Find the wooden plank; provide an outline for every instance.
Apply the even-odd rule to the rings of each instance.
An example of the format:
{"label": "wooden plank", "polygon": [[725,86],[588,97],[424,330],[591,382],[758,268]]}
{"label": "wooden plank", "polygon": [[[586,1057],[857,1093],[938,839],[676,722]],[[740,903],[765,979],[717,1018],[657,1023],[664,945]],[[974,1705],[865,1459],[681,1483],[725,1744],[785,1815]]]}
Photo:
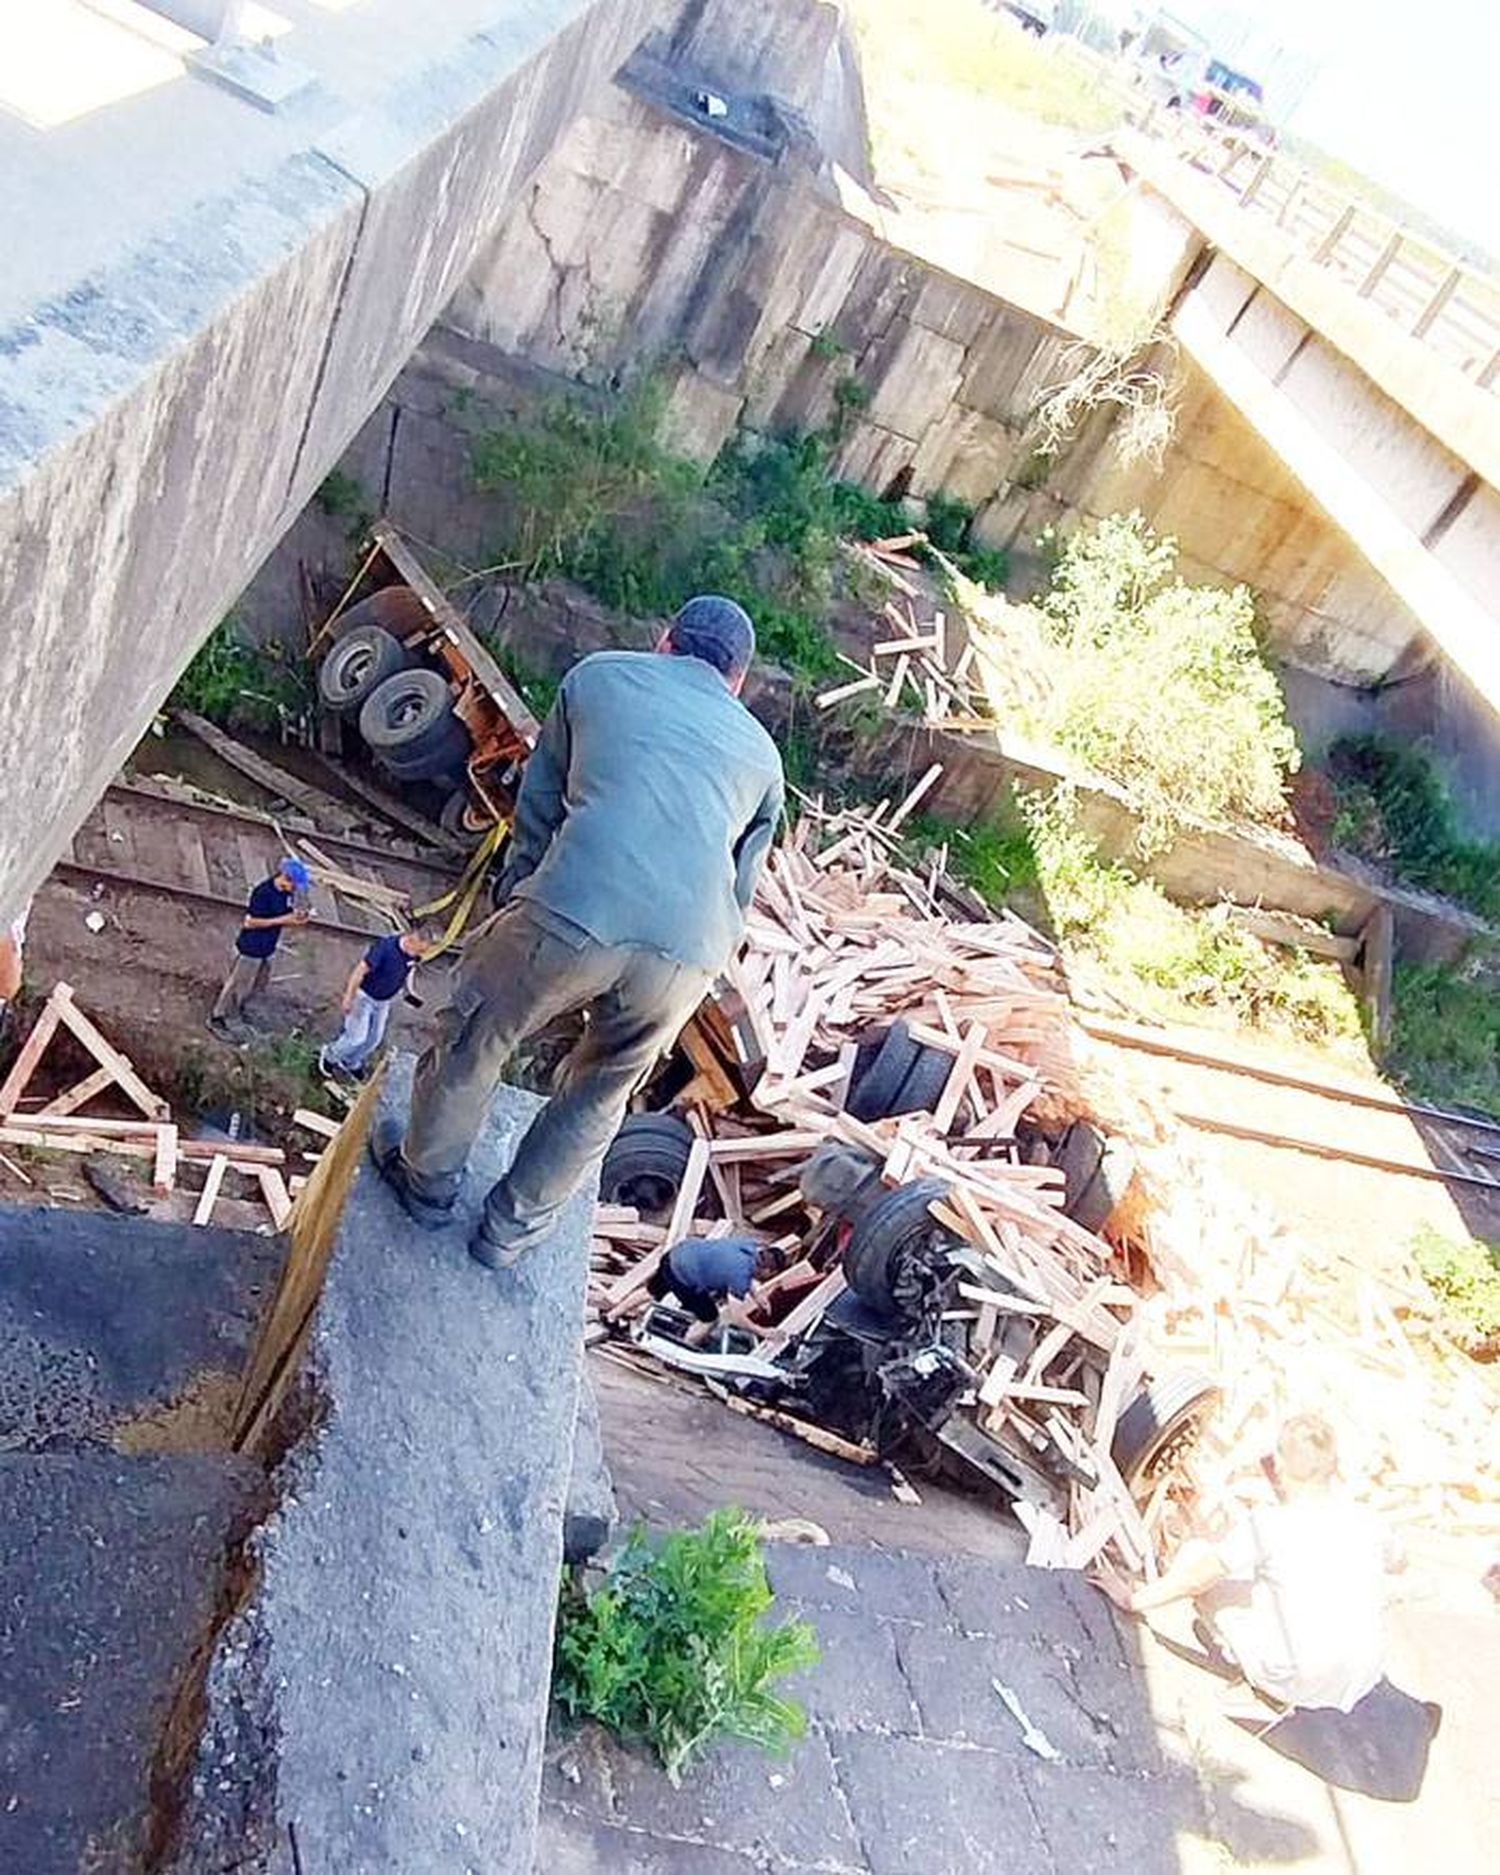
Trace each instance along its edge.
{"label": "wooden plank", "polygon": [[841,1268],[834,1268],[805,1299],[794,1307],[771,1335],[762,1341],[759,1351],[764,1358],[775,1359],[791,1341],[814,1325],[828,1308],[844,1291],[846,1284]]}
{"label": "wooden plank", "polygon": [[169,1194],[175,1187],[178,1158],[179,1129],[174,1124],[166,1123],[157,1128],[153,1181],[153,1189],[162,1194]]}
{"label": "wooden plank", "polygon": [[943,771],[943,764],[934,762],[898,805],[886,823],[887,829],[894,833],[914,811],[936,783]]}
{"label": "wooden plank", "polygon": [[292,1214],[292,1199],[281,1172],[273,1167],[263,1166],[256,1168],[257,1179],[275,1228],[279,1231],[286,1228]]}
{"label": "wooden plank", "polygon": [[129,1157],[154,1158],[155,1148],[152,1142],[138,1137],[80,1132],[50,1131],[18,1125],[8,1119],[0,1128],[0,1143],[23,1146],[45,1150],[83,1153],[106,1152]]}
{"label": "wooden plank", "polygon": [[1358,937],[1342,936],[1286,914],[1256,906],[1246,906],[1230,903],[1225,908],[1229,921],[1262,941],[1298,949],[1345,964],[1353,964],[1362,942]]}
{"label": "wooden plank", "polygon": [[933,1130],[945,1135],[953,1126],[960,1104],[988,1038],[988,1030],[978,1022],[969,1024],[932,1117]]}
{"label": "wooden plank", "polygon": [[0,1091],[0,1119],[10,1115],[24,1092],[61,1019],[59,992],[71,993],[67,985],[59,984],[53,990],[16,1058]]}
{"label": "wooden plank", "polygon": [[105,1066],[97,1069],[94,1073],[53,1099],[40,1109],[35,1118],[69,1115],[114,1084],[115,1078],[112,1068]]}
{"label": "wooden plank", "polygon": [[336,1138],[340,1130],[342,1123],[305,1108],[297,1108],[292,1115],[293,1122],[316,1134],[328,1139]]}
{"label": "wooden plank", "polygon": [[1383,1054],[1389,1046],[1391,1031],[1391,1007],[1395,945],[1394,919],[1390,906],[1383,902],[1374,909],[1362,935],[1364,953],[1363,972],[1363,992],[1372,1042],[1377,1055]]}
{"label": "wooden plank", "polygon": [[878,675],[868,674],[859,679],[819,694],[815,700],[817,709],[824,710],[848,698],[882,686],[884,679]]}
{"label": "wooden plank", "polygon": [[291,1246],[275,1296],[248,1364],[235,1416],[234,1446],[239,1451],[253,1450],[266,1428],[273,1422],[306,1342],[349,1186],[363,1158],[384,1072],[382,1063],[367,1083],[339,1134],[298,1194],[289,1223]]}
{"label": "wooden plank", "polygon": [[352,823],[348,811],[334,798],[267,760],[194,712],[178,709],[171,712],[172,719],[224,761],[276,797],[298,806],[316,822],[338,830],[348,830]]}
{"label": "wooden plank", "polygon": [[159,1121],[170,1117],[169,1104],[146,1085],[135,1071],[129,1059],[115,1048],[73,1000],[70,987],[61,983],[57,987],[58,1007],[62,1020],[102,1066],[109,1066],[121,1090],[150,1120]]}
{"label": "wooden plank", "polygon": [[792,1130],[761,1135],[752,1135],[742,1138],[715,1139],[708,1149],[719,1163],[728,1163],[790,1157],[812,1152],[824,1142],[824,1134],[810,1130]]}
{"label": "wooden plank", "polygon": [[211,1222],[212,1215],[229,1162],[224,1155],[218,1154],[210,1162],[204,1186],[191,1222],[196,1226],[206,1226]]}
{"label": "wooden plank", "polygon": [[667,1226],[666,1243],[669,1248],[681,1241],[689,1234],[692,1221],[707,1173],[710,1155],[710,1143],[702,1136],[694,1138],[681,1185]]}
{"label": "wooden plank", "polygon": [[866,1467],[879,1463],[879,1454],[869,1445],[856,1444],[813,1424],[778,1409],[759,1406],[715,1386],[714,1393],[729,1410],[741,1416],[756,1420],[801,1441],[813,1448],[851,1463]]}

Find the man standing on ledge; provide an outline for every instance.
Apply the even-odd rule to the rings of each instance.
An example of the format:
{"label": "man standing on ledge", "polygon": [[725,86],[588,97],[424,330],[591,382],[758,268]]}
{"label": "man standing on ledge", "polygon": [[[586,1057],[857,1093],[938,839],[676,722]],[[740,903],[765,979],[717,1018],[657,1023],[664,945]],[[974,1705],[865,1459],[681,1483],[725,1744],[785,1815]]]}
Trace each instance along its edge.
{"label": "man standing on ledge", "polygon": [[469,1249],[488,1268],[504,1268],[543,1237],[617,1131],[631,1096],[688,1019],[735,948],[784,804],[781,763],[771,738],[738,700],[755,648],[753,625],[738,604],[702,595],[683,606],[652,653],[604,652],[586,657],[568,673],[524,771],[508,863],[501,878],[502,909],[464,959],[438,1041],[417,1063],[409,1126],[385,1122],[372,1137],[371,1154],[415,1221],[436,1229],[453,1215],[468,1154],[512,1053],[527,1037],[562,1015],[586,1008],[589,1025],[562,1068],[553,1095],[519,1142],[513,1163],[488,1196]]}

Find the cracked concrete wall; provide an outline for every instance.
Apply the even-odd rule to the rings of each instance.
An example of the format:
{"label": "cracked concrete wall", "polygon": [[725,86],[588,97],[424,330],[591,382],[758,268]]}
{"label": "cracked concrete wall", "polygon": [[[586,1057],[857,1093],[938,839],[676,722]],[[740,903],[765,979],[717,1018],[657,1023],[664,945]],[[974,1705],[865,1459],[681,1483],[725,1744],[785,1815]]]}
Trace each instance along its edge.
{"label": "cracked concrete wall", "polygon": [[[18,912],[138,738],[205,634],[222,617],[358,430],[566,127],[649,31],[676,18],[675,0],[610,0],[561,6],[534,0],[451,0],[414,12],[393,0],[338,13],[287,0],[297,31],[286,47],[317,80],[285,114],[267,114],[190,76],[38,135],[0,120],[0,207],[18,243],[0,290],[0,674],[7,733],[0,745],[0,917]],[[36,211],[41,201],[78,209],[65,222]]]}

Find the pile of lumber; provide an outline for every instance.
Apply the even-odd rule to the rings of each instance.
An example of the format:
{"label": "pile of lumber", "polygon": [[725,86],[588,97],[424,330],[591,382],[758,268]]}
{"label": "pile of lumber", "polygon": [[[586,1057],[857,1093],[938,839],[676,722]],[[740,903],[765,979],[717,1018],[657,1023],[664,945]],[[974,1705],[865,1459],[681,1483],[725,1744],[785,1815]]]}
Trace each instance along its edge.
{"label": "pile of lumber", "polygon": [[1160,1534],[1167,1546],[1191,1530],[1215,1532],[1270,1494],[1263,1465],[1281,1421],[1294,1412],[1319,1411],[1336,1427],[1344,1475],[1359,1496],[1393,1523],[1490,1541],[1500,1532],[1500,1388],[1493,1373],[1454,1344],[1433,1295],[1403,1254],[1355,1261],[1304,1239],[1226,1174],[1209,1142],[1176,1125],[1155,1102],[1148,1080],[1123,1068],[1117,1051],[1079,1066],[1087,1098],[1136,1141],[1140,1171],[1118,1234],[1134,1238],[1158,1285],[1136,1308],[1136,1321],[1156,1363],[1206,1368],[1221,1382],[1220,1409],[1178,1469]]}
{"label": "pile of lumber", "polygon": [[[839,654],[855,675],[823,690],[814,701],[821,711],[854,700],[882,705],[886,710],[918,710],[925,727],[953,732],[985,732],[996,727],[992,675],[996,663],[1008,671],[1015,660],[1005,654],[1004,636],[991,632],[989,619],[979,617],[993,606],[1018,619],[1028,612],[982,593],[918,532],[900,536],[863,544],[845,543],[845,551],[864,571],[877,575],[897,596],[882,602],[866,664]],[[937,565],[964,606],[961,621],[950,620],[945,610],[931,607],[922,588],[905,575],[920,570],[906,550],[920,545]],[[1025,680],[1035,686],[1045,662],[1040,639],[1025,645],[1020,661]],[[919,607],[928,613],[919,623]]]}
{"label": "pile of lumber", "polygon": [[[228,1139],[199,1140],[182,1133],[166,1100],[157,1094],[77,1003],[71,986],[61,981],[52,989],[0,1088],[0,1144],[84,1155],[106,1154],[149,1161],[153,1193],[164,1198],[176,1191],[184,1167],[203,1171],[192,1222],[208,1226],[227,1174],[233,1172],[251,1180],[278,1231],[286,1226],[292,1207],[292,1194],[281,1170],[286,1158],[281,1149]],[[26,1094],[58,1029],[65,1029],[97,1063],[94,1071],[37,1107]],[[83,1111],[104,1096],[128,1100],[142,1118],[122,1119]],[[31,1183],[20,1167],[7,1160],[14,1173]],[[35,1110],[21,1111],[24,1102]]]}
{"label": "pile of lumber", "polygon": [[[1021,1160],[1013,1147],[1017,1126],[1028,1113],[1060,1125],[1077,1110],[1066,1001],[1053,948],[1018,917],[957,920],[938,908],[952,882],[903,866],[896,837],[914,799],[864,813],[827,814],[809,804],[791,840],[771,856],[718,1012],[735,1041],[749,1100],[732,1111],[695,1110],[698,1139],[671,1218],[653,1225],[626,1210],[600,1208],[595,1233],[590,1309],[604,1323],[628,1313],[669,1246],[706,1228],[693,1220],[701,1208],[718,1213],[708,1231],[758,1232],[791,1254],[759,1353],[772,1360],[812,1328],[845,1287],[832,1237],[822,1240],[796,1180],[812,1151],[838,1140],[879,1161],[888,1187],[929,1176],[946,1180],[950,1194],[933,1215],[972,1247],[981,1273],[960,1288],[970,1359],[982,1381],[969,1407],[981,1428],[1015,1452],[1059,1459],[1077,1480],[1019,1511],[1032,1530],[1035,1559],[1084,1565],[1112,1543],[1131,1570],[1152,1568],[1150,1535],[1109,1457],[1113,1422],[1145,1367],[1129,1323],[1138,1300],[1115,1248],[1063,1215],[1063,1172]],[[935,1110],[864,1124],[845,1111],[860,1038],[900,1017],[914,1040],[952,1058]]]}
{"label": "pile of lumber", "polygon": [[[809,803],[791,840],[772,855],[726,986],[698,1023],[686,1110],[699,1137],[671,1217],[650,1221],[619,1207],[598,1211],[589,1302],[597,1336],[641,1306],[643,1287],[671,1245],[692,1234],[756,1232],[788,1253],[759,1352],[773,1361],[813,1328],[844,1287],[837,1251],[797,1187],[805,1161],[824,1141],[842,1141],[879,1160],[887,1186],[935,1175],[950,1187],[932,1214],[971,1246],[983,1274],[959,1286],[969,1362],[981,1376],[969,1409],[979,1427],[1013,1452],[1043,1460],[1056,1485],[1017,1505],[1035,1564],[1151,1575],[1187,1531],[1215,1530],[1267,1490],[1261,1463],[1285,1414],[1322,1405],[1348,1434],[1349,1479],[1382,1510],[1477,1533],[1500,1530],[1500,1449],[1493,1437],[1495,1394],[1482,1373],[1444,1335],[1427,1292],[1319,1257],[1251,1203],[1143,1089],[1124,1098],[1116,1056],[1105,1078],[1071,1009],[1053,947],[1013,915],[979,916],[937,866],[918,873],[902,862],[898,834],[913,798],[866,813],[829,814]],[[1208,1374],[1222,1387],[1222,1403],[1205,1436],[1137,1499],[1110,1456],[1117,1420],[1144,1381],[1186,1368]],[[1063,1173],[1025,1160],[1015,1136],[1024,1118],[1051,1135],[1080,1115],[1133,1142],[1144,1168],[1102,1238],[1063,1215]],[[953,1064],[934,1111],[863,1124],[845,1111],[861,1036],[896,1019]]]}

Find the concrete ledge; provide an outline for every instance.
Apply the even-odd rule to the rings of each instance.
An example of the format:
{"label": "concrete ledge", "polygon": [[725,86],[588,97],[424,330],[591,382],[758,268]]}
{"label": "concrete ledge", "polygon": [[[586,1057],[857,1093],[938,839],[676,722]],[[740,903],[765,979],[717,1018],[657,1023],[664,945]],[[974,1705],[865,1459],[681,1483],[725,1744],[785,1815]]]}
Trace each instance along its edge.
{"label": "concrete ledge", "polygon": [[[258,1542],[264,1578],[245,1617],[225,1638],[231,1648],[253,1632],[274,1703],[275,1813],[294,1836],[299,1867],[326,1875],[458,1875],[529,1869],[537,1808],[555,1612],[578,1395],[583,1291],[592,1193],[579,1194],[552,1240],[511,1273],[492,1275],[469,1260],[465,1245],[474,1213],[539,1103],[530,1096],[502,1088],[472,1158],[458,1222],[438,1233],[417,1230],[366,1161],[355,1178],[325,1281],[310,1354],[327,1412],[320,1432],[288,1462],[282,1508]],[[211,1673],[207,1751],[233,1734],[222,1708],[240,1697],[238,1677]],[[413,1063],[404,1056],[390,1070],[381,1110],[405,1111]],[[215,1766],[200,1760],[193,1780],[201,1788],[213,1781]]]}

